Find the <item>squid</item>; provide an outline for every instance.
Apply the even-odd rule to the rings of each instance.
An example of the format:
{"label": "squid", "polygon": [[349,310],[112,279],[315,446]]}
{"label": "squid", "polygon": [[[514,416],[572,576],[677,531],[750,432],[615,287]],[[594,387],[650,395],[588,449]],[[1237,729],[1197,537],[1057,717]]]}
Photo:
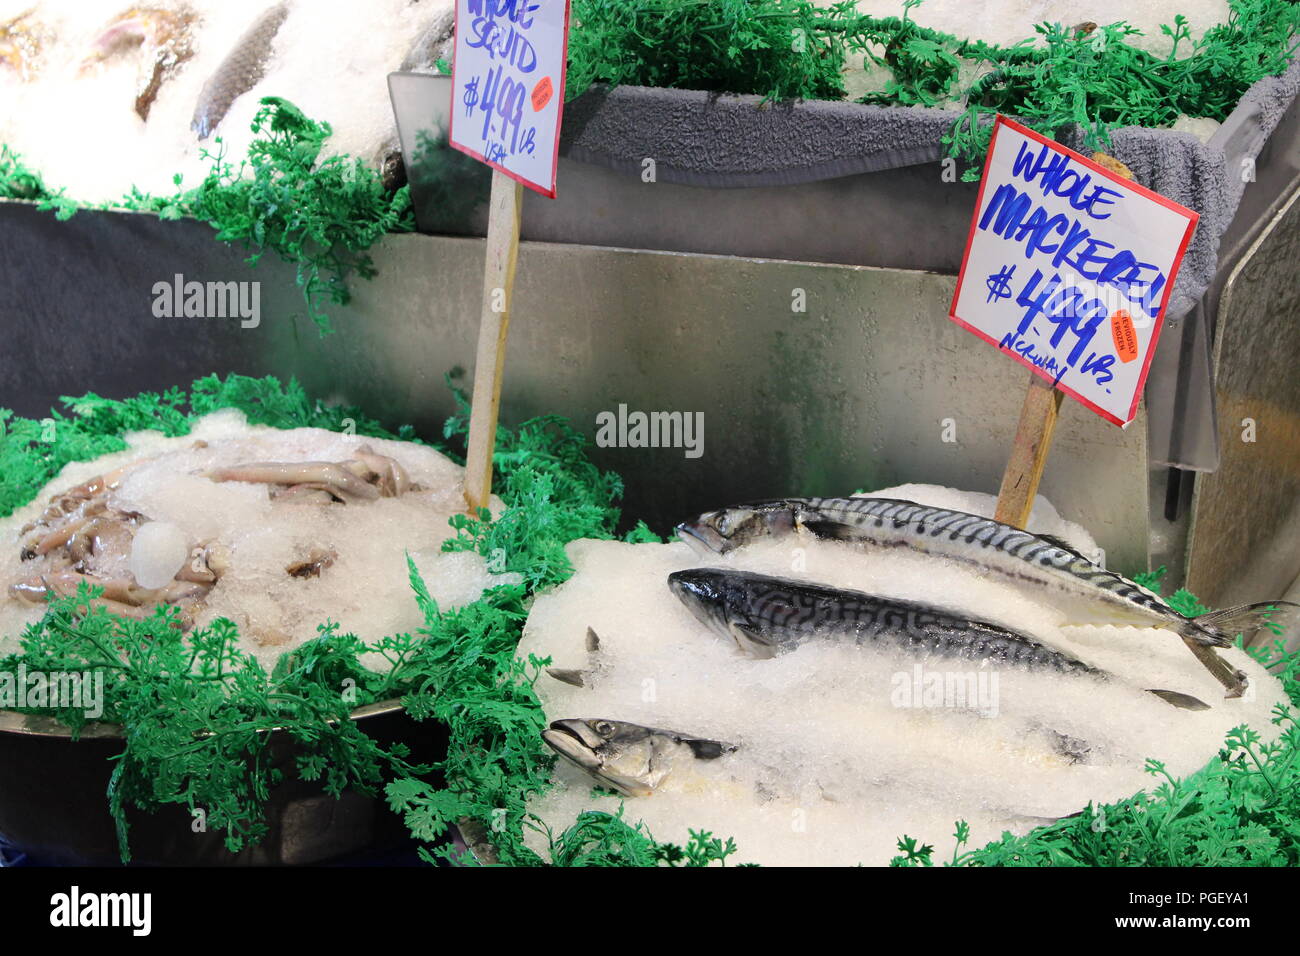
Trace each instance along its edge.
{"label": "squid", "polygon": [[352,458],[341,462],[308,461],[304,462],[252,462],[213,470],[205,473],[209,479],[220,482],[231,481],[262,483],[279,487],[271,489],[271,497],[276,500],[299,503],[322,504],[353,499],[372,500],[382,497],[397,497],[409,491],[419,490],[401,464],[393,458],[376,453],[369,445],[362,445],[354,450]]}
{"label": "squid", "polygon": [[341,500],[351,497],[370,500],[380,497],[379,490],[339,463],[309,461],[300,463],[256,462],[216,469],[207,473],[208,478],[217,482],[235,481],[293,486],[304,484],[323,489]]}

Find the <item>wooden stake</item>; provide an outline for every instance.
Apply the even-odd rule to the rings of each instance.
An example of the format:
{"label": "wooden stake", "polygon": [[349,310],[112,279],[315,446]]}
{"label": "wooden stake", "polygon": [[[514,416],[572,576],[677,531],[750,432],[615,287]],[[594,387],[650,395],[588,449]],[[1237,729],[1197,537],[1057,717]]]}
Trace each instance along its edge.
{"label": "wooden stake", "polygon": [[472,514],[488,504],[492,483],[494,450],[507,337],[518,251],[523,186],[495,169],[492,176],[479,339],[477,348],[465,480],[465,497],[468,511]]}
{"label": "wooden stake", "polygon": [[1008,463],[1003,476],[995,514],[995,520],[1021,528],[1026,526],[1043,472],[1064,394],[1038,375],[1031,372],[1029,385]]}

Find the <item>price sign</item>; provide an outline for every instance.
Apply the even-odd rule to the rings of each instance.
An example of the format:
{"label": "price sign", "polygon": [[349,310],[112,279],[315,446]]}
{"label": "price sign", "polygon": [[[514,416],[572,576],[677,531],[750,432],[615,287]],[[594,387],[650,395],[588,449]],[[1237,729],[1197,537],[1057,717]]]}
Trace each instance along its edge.
{"label": "price sign", "polygon": [[1179,268],[1199,215],[1000,115],[994,128],[950,315],[954,321],[1025,365],[1110,422],[1123,426],[1134,418],[1160,332],[1161,321]]}
{"label": "price sign", "polygon": [[450,132],[450,144],[539,193],[554,198],[567,49],[569,0],[457,0]]}

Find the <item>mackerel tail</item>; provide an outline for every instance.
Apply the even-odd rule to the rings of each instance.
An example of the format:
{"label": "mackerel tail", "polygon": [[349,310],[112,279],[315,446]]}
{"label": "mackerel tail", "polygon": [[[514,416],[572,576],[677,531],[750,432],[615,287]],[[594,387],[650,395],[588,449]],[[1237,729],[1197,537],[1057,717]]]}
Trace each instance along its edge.
{"label": "mackerel tail", "polygon": [[1227,663],[1206,643],[1206,638],[1214,638],[1218,646],[1233,645],[1237,634],[1241,634],[1244,646],[1249,646],[1260,630],[1266,630],[1279,635],[1294,626],[1300,618],[1300,605],[1291,602],[1277,601],[1240,606],[1186,619],[1186,624],[1177,629],[1185,644],[1197,658],[1225,688],[1229,698],[1239,698],[1244,695],[1248,682],[1246,674]]}
{"label": "mackerel tail", "polygon": [[1185,624],[1177,629],[1182,637],[1203,644],[1212,643],[1218,646],[1232,646],[1238,633],[1242,636],[1244,645],[1249,646],[1260,630],[1267,630],[1278,635],[1300,623],[1300,604],[1283,601],[1274,601],[1239,606],[1185,619]]}

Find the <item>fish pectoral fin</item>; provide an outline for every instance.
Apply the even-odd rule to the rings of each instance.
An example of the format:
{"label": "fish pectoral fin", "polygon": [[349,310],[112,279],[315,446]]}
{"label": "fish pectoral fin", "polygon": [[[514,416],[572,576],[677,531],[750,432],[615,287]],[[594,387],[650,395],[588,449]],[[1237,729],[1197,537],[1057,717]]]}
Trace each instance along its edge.
{"label": "fish pectoral fin", "polygon": [[1147,692],[1156,696],[1178,708],[1194,711],[1210,710],[1210,706],[1197,698],[1180,692],[1162,689],[1146,689]]}
{"label": "fish pectoral fin", "polygon": [[712,760],[734,752],[738,749],[737,745],[715,740],[703,738],[682,738],[681,742],[690,748],[696,758],[702,760]]}
{"label": "fish pectoral fin", "polygon": [[815,537],[826,540],[851,541],[860,540],[862,536],[851,526],[841,522],[828,519],[818,514],[814,513],[807,515],[800,515],[797,521],[799,527],[807,531]]}
{"label": "fish pectoral fin", "polygon": [[547,672],[552,678],[575,687],[584,688],[590,686],[590,680],[592,676],[592,671],[588,669],[574,669],[548,668]]}
{"label": "fish pectoral fin", "polygon": [[728,622],[728,629],[741,651],[755,658],[766,659],[775,656],[775,648],[771,642],[763,637],[760,630],[747,622],[734,619]]}

